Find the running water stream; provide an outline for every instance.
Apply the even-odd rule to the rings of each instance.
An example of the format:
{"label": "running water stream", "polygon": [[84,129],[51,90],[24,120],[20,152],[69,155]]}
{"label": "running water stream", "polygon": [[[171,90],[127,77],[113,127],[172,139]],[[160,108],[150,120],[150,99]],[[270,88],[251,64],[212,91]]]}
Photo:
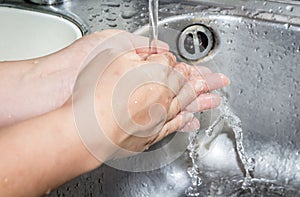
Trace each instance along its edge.
{"label": "running water stream", "polygon": [[[224,120],[232,130],[234,133],[236,146],[236,150],[245,170],[245,176],[241,188],[243,190],[249,190],[252,192],[253,189],[252,184],[252,179],[251,172],[254,171],[255,166],[255,162],[254,158],[251,158],[247,156],[244,150],[243,143],[243,135],[242,124],[240,118],[234,114],[230,108],[226,97],[222,97],[222,103],[219,108],[221,114],[217,118],[205,131],[207,136],[211,136],[216,126],[220,124]],[[188,187],[186,191],[186,195],[190,197],[195,196],[200,196],[200,190],[199,186],[201,185],[202,181],[200,175],[200,171],[198,166],[196,163],[197,154],[198,150],[197,141],[197,137],[201,131],[199,130],[191,135],[189,139],[189,144],[188,148],[190,157],[192,161],[192,167],[188,168],[188,173],[191,179],[191,186]]]}
{"label": "running water stream", "polygon": [[159,4],[158,0],[149,0],[149,49],[155,53],[157,52],[152,50],[156,50],[156,42],[158,39],[158,4]]}

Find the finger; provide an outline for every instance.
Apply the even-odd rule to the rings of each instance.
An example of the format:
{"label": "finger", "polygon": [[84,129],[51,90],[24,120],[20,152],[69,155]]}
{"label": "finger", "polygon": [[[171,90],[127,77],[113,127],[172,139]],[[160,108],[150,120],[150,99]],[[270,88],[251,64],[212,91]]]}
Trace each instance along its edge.
{"label": "finger", "polygon": [[194,80],[199,77],[202,77],[208,74],[211,74],[212,72],[209,68],[202,66],[191,66],[190,73],[190,78],[188,79],[193,80]]}
{"label": "finger", "polygon": [[139,55],[135,53],[137,52],[133,51],[130,51],[125,54],[121,54],[121,56],[125,55],[127,60],[132,61],[130,62],[134,62],[135,61],[139,66],[141,63],[142,60],[143,62],[143,58]]}
{"label": "finger", "polygon": [[131,36],[129,38],[131,41],[135,49],[137,54],[147,54],[160,53],[164,53],[169,51],[169,45],[164,42],[158,40],[156,43],[156,48],[154,49],[149,50],[149,38],[142,36],[131,34]]}
{"label": "finger", "polygon": [[189,65],[182,63],[178,63],[180,64],[175,64],[173,68],[171,73],[169,74],[167,82],[168,82],[168,87],[172,87],[175,89],[173,89],[176,94],[179,93],[179,92],[181,89],[188,81],[190,71],[189,68],[191,66],[187,66]]}
{"label": "finger", "polygon": [[175,96],[171,102],[168,112],[168,119],[172,119],[174,117],[181,111],[190,103],[194,100],[197,96],[195,92],[189,83],[186,83],[183,88],[180,89],[179,93]]}
{"label": "finger", "polygon": [[124,30],[114,29],[106,29],[108,30],[98,31],[93,33],[89,35],[87,35],[87,37],[90,36],[95,36],[101,39],[106,39],[114,36],[120,33],[124,33],[125,32]]}
{"label": "finger", "polygon": [[178,131],[185,132],[190,132],[198,130],[200,127],[200,123],[198,119],[194,117],[192,117],[194,118],[185,125],[184,126],[183,128]]}
{"label": "finger", "polygon": [[[197,86],[199,87],[195,89],[198,90],[200,85],[204,85],[205,86],[203,90],[205,92],[211,91],[229,85],[230,81],[229,80],[225,75],[218,73],[212,73],[212,72],[209,68],[201,66],[191,66],[182,62],[174,66],[175,70],[176,69],[180,72],[186,77],[190,80],[193,86]],[[204,82],[205,84],[202,83]]]}
{"label": "finger", "polygon": [[182,74],[183,74],[191,80],[193,80],[199,77],[202,77],[208,74],[211,74],[212,72],[209,68],[202,66],[195,66],[189,65],[183,62],[181,62],[176,64],[175,68],[182,72]]}
{"label": "finger", "polygon": [[174,66],[176,63],[176,58],[173,54],[169,52],[164,52],[166,53],[156,54],[152,54],[147,56],[145,60],[146,61],[153,63],[159,63],[170,66]]}
{"label": "finger", "polygon": [[[177,114],[184,109],[194,100],[201,94],[209,91],[224,87],[225,86],[229,84],[229,80],[228,79],[225,75],[217,73],[212,73],[202,77],[198,77],[197,79],[193,81],[189,81],[185,84],[183,86],[180,90],[176,97],[175,96],[171,102],[168,112],[168,119],[171,119]],[[213,98],[215,99],[211,101],[212,107],[217,104],[217,98]]]}
{"label": "finger", "polygon": [[204,87],[203,92],[207,92],[221,88],[226,86],[230,84],[230,82],[228,78],[224,75],[220,73],[210,73],[212,74],[208,74],[204,76],[203,77],[203,78],[205,82],[205,89]]}
{"label": "finger", "polygon": [[174,67],[174,69],[178,71],[180,73],[187,79],[189,79],[191,72],[191,66],[187,64],[183,63],[185,62],[179,62],[181,63],[177,63]]}
{"label": "finger", "polygon": [[162,129],[156,137],[154,138],[149,142],[150,144],[151,145],[161,140],[168,135],[178,130],[181,130],[186,124],[192,120],[194,116],[192,113],[186,112],[181,112],[181,113],[176,116],[176,117],[165,124]]}
{"label": "finger", "polygon": [[219,96],[215,94],[208,93],[206,94],[202,94],[197,97],[193,102],[188,105],[185,109],[186,110],[190,112],[199,112],[213,108],[214,108],[220,105],[220,98]]}
{"label": "finger", "polygon": [[[101,39],[101,46],[96,47],[96,52],[98,52],[101,50],[109,48],[116,48],[121,50],[125,52],[133,50],[137,53],[140,53],[144,51],[146,54],[146,48],[148,51],[148,55],[149,53],[149,39],[146,37],[135,35],[131,33],[120,30],[105,30],[107,31],[98,32],[93,34],[92,35],[87,37],[92,37],[96,39],[97,40]],[[160,41],[158,41],[157,44],[157,50],[156,50],[158,53],[167,52],[169,49],[167,44]],[[90,43],[93,44],[94,42]]]}
{"label": "finger", "polygon": [[99,31],[92,33],[88,35],[86,35],[77,41],[85,40],[85,42],[89,44],[92,48],[96,48],[94,47],[103,43],[103,42],[120,34],[125,33],[125,31],[116,29],[109,29],[107,30]]}
{"label": "finger", "polygon": [[187,107],[194,99],[196,99],[199,94],[204,90],[206,86],[206,82],[202,79],[200,77],[200,79],[193,81],[187,81],[179,91],[175,97],[173,99],[170,104],[170,106],[168,112],[168,119],[172,119],[175,116],[181,111]]}
{"label": "finger", "polygon": [[170,71],[167,76],[166,81],[167,87],[171,89],[173,91],[174,95],[172,98],[173,99],[179,92],[182,88],[187,82],[187,79],[183,74],[173,67],[169,67],[170,69]]}

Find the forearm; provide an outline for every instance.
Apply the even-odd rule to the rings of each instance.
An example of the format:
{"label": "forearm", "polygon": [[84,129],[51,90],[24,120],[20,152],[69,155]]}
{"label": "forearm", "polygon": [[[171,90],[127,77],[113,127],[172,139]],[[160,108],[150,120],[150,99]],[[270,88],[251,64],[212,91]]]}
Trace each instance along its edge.
{"label": "forearm", "polygon": [[0,102],[2,105],[0,109],[0,127],[9,125],[56,109],[64,104],[66,100],[70,98],[75,81],[83,63],[94,49],[101,45],[102,42],[115,34],[117,34],[121,31],[112,31],[109,30],[101,32],[95,33],[84,37],[78,40],[66,48],[56,53],[46,56],[30,60],[10,62],[0,62]]}
{"label": "forearm", "polygon": [[[77,70],[72,67],[65,64],[63,62],[59,63],[59,59],[51,56],[47,56],[41,58],[23,61],[9,62],[0,62],[0,101],[1,105],[0,112],[0,127],[5,126],[48,112],[61,106],[70,95],[72,90],[71,85],[74,81]],[[53,60],[57,59],[57,63]]]}
{"label": "forearm", "polygon": [[10,127],[1,129],[0,132],[0,148],[1,152],[0,161],[0,196],[37,196],[45,194],[48,191],[83,173],[92,170],[101,164],[95,159],[87,150],[82,143],[74,125],[71,110],[61,109],[26,121]]}

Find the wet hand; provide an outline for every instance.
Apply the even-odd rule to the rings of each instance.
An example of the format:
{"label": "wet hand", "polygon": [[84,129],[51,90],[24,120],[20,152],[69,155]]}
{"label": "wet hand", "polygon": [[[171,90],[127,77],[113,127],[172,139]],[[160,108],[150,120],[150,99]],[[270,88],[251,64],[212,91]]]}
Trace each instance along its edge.
{"label": "wet hand", "polygon": [[[113,46],[110,50],[96,50],[93,56],[88,58],[77,81],[79,85],[75,87],[75,97],[73,97],[73,107],[75,106],[75,115],[79,121],[94,114],[77,114],[76,111],[82,111],[88,108],[85,104],[93,106],[97,124],[90,119],[84,123],[89,126],[87,130],[77,124],[78,131],[87,147],[98,159],[103,161],[108,159],[122,157],[143,151],[169,134],[179,130],[185,131],[198,129],[200,125],[199,121],[193,116],[193,112],[201,111],[218,106],[220,101],[219,97],[208,92],[228,85],[229,81],[223,74],[213,73],[208,69],[203,67],[198,68],[182,63],[176,62],[176,58],[169,52],[165,44],[158,43],[158,54],[149,53],[147,38],[122,32],[107,42]],[[94,87],[92,94],[85,90],[86,87]],[[76,110],[79,105],[82,110]]]}

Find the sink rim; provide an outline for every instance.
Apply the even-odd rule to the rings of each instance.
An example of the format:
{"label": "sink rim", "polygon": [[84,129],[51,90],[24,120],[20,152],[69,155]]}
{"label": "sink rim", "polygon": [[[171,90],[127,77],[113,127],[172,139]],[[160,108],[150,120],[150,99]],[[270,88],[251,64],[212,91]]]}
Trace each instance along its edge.
{"label": "sink rim", "polygon": [[61,9],[56,8],[52,6],[47,6],[33,5],[29,3],[22,3],[24,2],[16,4],[10,3],[0,3],[0,7],[4,7],[11,8],[19,9],[29,11],[38,12],[44,14],[48,14],[53,16],[60,17],[76,25],[81,32],[82,36],[83,36],[90,33],[91,31],[89,27],[86,22],[81,19],[80,17],[73,13],[72,12]]}

